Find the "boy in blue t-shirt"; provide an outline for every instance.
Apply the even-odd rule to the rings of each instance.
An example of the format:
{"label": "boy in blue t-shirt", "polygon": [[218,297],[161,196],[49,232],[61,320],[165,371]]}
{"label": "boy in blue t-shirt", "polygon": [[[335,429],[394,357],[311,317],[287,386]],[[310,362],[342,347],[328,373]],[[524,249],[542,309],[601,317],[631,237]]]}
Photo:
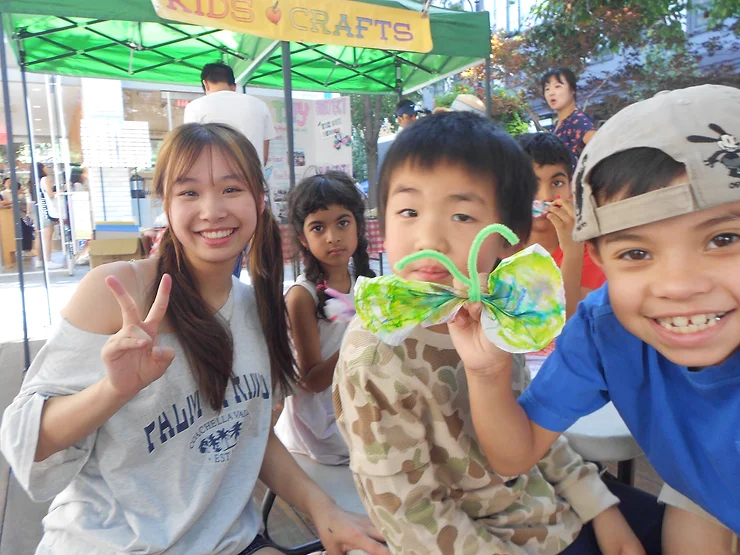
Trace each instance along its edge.
{"label": "boy in blue t-shirt", "polygon": [[510,387],[511,358],[483,340],[479,322],[472,316],[450,331],[465,365],[476,432],[489,461],[499,474],[511,475],[531,466],[573,422],[612,401],[655,469],[668,485],[660,496],[668,506],[663,527],[664,553],[736,553],[740,528],[740,144],[740,89],[706,85],[659,94],[623,110],[606,123],[584,150],[573,182],[576,207],[575,240],[586,241],[590,256],[603,269],[608,283],[584,299],[557,341],[556,349],[517,404]]}

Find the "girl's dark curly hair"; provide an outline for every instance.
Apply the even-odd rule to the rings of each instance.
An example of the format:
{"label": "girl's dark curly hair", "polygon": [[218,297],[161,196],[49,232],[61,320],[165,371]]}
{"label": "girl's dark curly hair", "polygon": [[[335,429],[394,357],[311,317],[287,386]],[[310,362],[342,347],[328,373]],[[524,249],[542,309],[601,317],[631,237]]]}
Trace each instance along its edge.
{"label": "girl's dark curly hair", "polygon": [[[292,226],[295,245],[301,253],[305,266],[305,275],[308,280],[318,285],[323,283],[326,278],[320,262],[300,240],[304,233],[304,222],[309,215],[319,210],[326,210],[332,205],[340,205],[352,212],[356,222],[358,235],[358,245],[352,256],[355,277],[374,277],[375,273],[369,268],[368,241],[366,236],[365,205],[362,194],[349,175],[338,171],[328,171],[305,178],[294,188],[289,197],[289,220]],[[318,319],[327,319],[323,309],[327,299],[322,287],[317,287],[318,300],[317,315]]]}

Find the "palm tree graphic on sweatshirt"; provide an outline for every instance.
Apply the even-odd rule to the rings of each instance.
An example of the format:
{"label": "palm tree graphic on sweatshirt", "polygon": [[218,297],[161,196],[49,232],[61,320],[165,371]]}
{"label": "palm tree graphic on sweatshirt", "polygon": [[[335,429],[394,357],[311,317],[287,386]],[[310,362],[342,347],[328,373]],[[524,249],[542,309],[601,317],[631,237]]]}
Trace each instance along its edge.
{"label": "palm tree graphic on sweatshirt", "polygon": [[227,429],[223,428],[202,439],[199,445],[199,451],[204,454],[209,453],[219,453],[227,451],[236,446],[239,437],[243,426],[242,422],[236,422],[231,428]]}

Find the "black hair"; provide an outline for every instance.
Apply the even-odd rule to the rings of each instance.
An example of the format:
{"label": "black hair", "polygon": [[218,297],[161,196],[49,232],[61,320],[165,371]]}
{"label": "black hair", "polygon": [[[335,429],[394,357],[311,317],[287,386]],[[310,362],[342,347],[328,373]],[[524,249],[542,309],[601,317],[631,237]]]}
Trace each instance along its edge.
{"label": "black hair", "polygon": [[80,166],[72,166],[70,172],[70,183],[76,183],[81,182],[82,178],[83,170]]}
{"label": "black hair", "polygon": [[[37,193],[36,178],[33,171],[31,172],[29,177],[28,186],[30,190],[33,203],[38,202]],[[39,184],[43,178],[49,174],[44,163],[40,162],[36,162],[36,173],[38,176]]]}
{"label": "black hair", "polygon": [[[2,184],[4,188],[6,182],[10,180],[11,182],[11,191],[12,189],[12,179],[10,176],[6,176],[3,180]],[[18,191],[21,191],[22,189],[22,185],[20,182],[16,182],[16,187]]]}
{"label": "black hair", "polygon": [[[589,180],[594,197],[599,205],[614,201],[635,197],[665,187],[674,179],[680,176],[685,170],[685,166],[661,150],[647,147],[640,147],[626,150],[612,155],[599,162],[592,171]],[[578,188],[581,183],[575,183]],[[576,196],[581,197],[581,193]]]}
{"label": "black hair", "polygon": [[[3,178],[3,180],[2,184],[4,188],[6,181],[11,181],[11,186],[10,188],[12,192],[12,181],[10,176],[7,176]],[[16,188],[19,192],[23,190],[23,187],[21,183],[16,181]]]}
{"label": "black hair", "polygon": [[577,80],[575,75],[572,70],[563,67],[552,69],[547,72],[541,77],[540,82],[541,89],[543,96],[545,93],[545,88],[549,81],[554,77],[559,83],[567,83],[574,94],[574,97],[577,93]]}
{"label": "black hair", "polygon": [[572,165],[572,156],[570,151],[563,141],[553,133],[527,133],[519,136],[518,139],[520,145],[536,164],[540,165],[563,165],[567,170],[568,176],[572,177],[573,166]]}
{"label": "black hair", "polygon": [[385,213],[389,192],[390,180],[397,169],[409,163],[426,171],[431,171],[440,164],[455,165],[486,180],[494,191],[498,213],[502,223],[512,229],[524,244],[529,238],[532,223],[531,208],[537,189],[537,182],[531,160],[511,136],[496,126],[490,119],[472,112],[444,112],[423,118],[397,135],[386,155],[380,172],[378,212],[381,228],[385,229]]}
{"label": "black hair", "polygon": [[[41,162],[36,162],[37,169],[37,173],[39,180],[40,181],[43,177],[48,175],[48,172],[45,165]],[[31,175],[33,180],[33,172]]]}
{"label": "black hair", "polygon": [[396,115],[400,117],[402,115],[412,115],[416,114],[415,103],[408,99],[404,98],[396,104]]}
{"label": "black hair", "polygon": [[235,85],[235,77],[232,68],[223,62],[205,64],[201,72],[201,81],[207,81],[213,83],[225,83],[229,85]]}
{"label": "black hair", "polygon": [[[365,202],[362,194],[351,177],[345,173],[338,171],[329,171],[305,178],[289,194],[289,218],[294,234],[294,241],[304,260],[306,279],[318,285],[325,281],[324,271],[320,262],[300,240],[304,235],[304,222],[309,215],[319,210],[326,210],[332,205],[340,205],[351,211],[356,222],[358,237],[357,247],[352,256],[355,276],[375,277],[375,273],[370,268],[365,217]],[[317,308],[317,318],[326,319],[324,308],[327,299],[322,287],[317,289],[319,301]]]}

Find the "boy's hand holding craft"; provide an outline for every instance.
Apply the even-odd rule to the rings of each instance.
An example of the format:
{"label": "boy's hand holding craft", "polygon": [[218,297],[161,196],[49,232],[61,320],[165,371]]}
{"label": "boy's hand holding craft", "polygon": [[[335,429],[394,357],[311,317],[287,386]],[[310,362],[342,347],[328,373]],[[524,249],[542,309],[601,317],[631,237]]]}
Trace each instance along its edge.
{"label": "boy's hand holding craft", "polygon": [[407,338],[417,326],[428,327],[455,321],[450,330],[456,347],[468,371],[484,371],[501,366],[496,360],[508,368],[508,356],[501,353],[521,353],[539,350],[550,343],[561,331],[565,320],[563,285],[559,269],[546,251],[538,245],[534,245],[502,261],[489,276],[476,274],[478,253],[484,240],[493,233],[499,233],[513,245],[519,240],[510,229],[500,224],[495,224],[482,229],[472,244],[468,262],[468,278],[449,259],[440,253],[428,250],[419,252],[402,259],[396,267],[401,271],[407,264],[429,257],[442,264],[455,278],[455,288],[429,282],[406,281],[394,275],[371,279],[358,279],[356,289],[357,313],[365,326],[387,344],[397,345]]}
{"label": "boy's hand holding craft", "polygon": [[101,354],[107,370],[107,380],[114,393],[123,399],[128,400],[134,397],[140,391],[161,377],[173,361],[175,354],[171,347],[157,346],[157,338],[161,322],[166,315],[172,283],[171,277],[165,274],[162,278],[154,301],[145,320],[142,321],[136,302],[116,277],[111,276],[106,279],[106,283],[116,298],[121,308],[122,320],[122,328],[106,342]]}
{"label": "boy's hand holding craft", "polygon": [[[485,306],[480,302],[472,303],[467,301],[459,310],[453,319],[449,322],[448,329],[455,348],[463,362],[466,372],[483,375],[497,374],[511,369],[511,353],[504,351],[492,343],[487,337],[482,321]],[[467,287],[455,278],[454,287],[461,291],[467,291]],[[479,274],[480,284],[487,284],[488,274]],[[483,295],[489,292],[483,289]]]}

